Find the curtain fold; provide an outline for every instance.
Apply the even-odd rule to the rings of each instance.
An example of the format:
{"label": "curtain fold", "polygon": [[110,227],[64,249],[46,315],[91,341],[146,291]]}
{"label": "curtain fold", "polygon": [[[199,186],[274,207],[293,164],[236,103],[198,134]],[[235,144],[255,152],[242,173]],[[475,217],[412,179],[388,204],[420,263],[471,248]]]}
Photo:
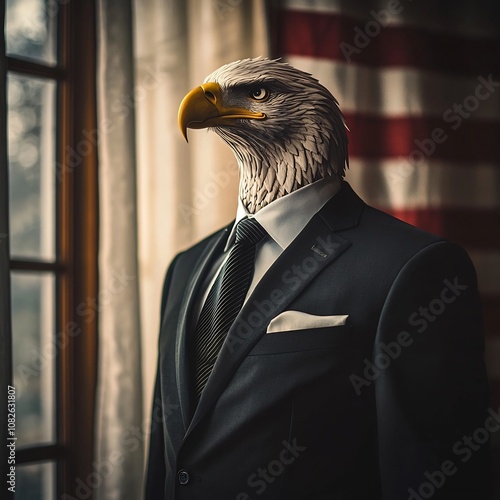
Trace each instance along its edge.
{"label": "curtain fold", "polygon": [[132,26],[132,6],[126,2],[115,0],[100,0],[98,16],[98,117],[100,140],[98,147],[99,165],[100,240],[99,253],[99,347],[96,458],[103,479],[94,496],[104,500],[141,499],[142,486],[137,478],[143,467],[143,442],[136,434],[143,421],[138,260],[136,174],[135,116],[133,103],[134,73]]}

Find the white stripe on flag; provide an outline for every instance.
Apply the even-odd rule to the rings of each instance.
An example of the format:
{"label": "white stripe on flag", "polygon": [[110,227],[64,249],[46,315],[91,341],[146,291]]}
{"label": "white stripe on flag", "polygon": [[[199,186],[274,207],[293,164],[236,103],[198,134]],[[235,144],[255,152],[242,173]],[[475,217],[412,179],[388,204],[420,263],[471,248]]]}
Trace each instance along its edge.
{"label": "white stripe on flag", "polygon": [[498,195],[498,167],[492,164],[471,164],[463,165],[434,160],[428,160],[415,167],[405,158],[376,161],[352,159],[345,178],[366,202],[383,208],[404,209],[432,208],[441,207],[489,209],[500,207],[500,199]]}
{"label": "white stripe on flag", "polygon": [[[481,87],[479,94],[482,98],[477,100],[478,108],[470,113],[470,117],[476,119],[498,119],[500,108],[500,87],[491,86],[488,90],[482,82],[481,77],[488,81],[489,75],[480,75],[476,78],[440,75],[440,74],[409,68],[386,68],[378,69],[342,62],[298,56],[287,56],[286,60],[292,65],[314,75],[339,101],[341,109],[346,113],[367,113],[389,117],[410,116],[434,116],[441,117],[445,123],[454,124],[457,113],[453,108],[455,104],[462,105],[467,98],[467,106],[474,106],[476,88]],[[493,79],[494,84],[499,85],[500,83]]]}

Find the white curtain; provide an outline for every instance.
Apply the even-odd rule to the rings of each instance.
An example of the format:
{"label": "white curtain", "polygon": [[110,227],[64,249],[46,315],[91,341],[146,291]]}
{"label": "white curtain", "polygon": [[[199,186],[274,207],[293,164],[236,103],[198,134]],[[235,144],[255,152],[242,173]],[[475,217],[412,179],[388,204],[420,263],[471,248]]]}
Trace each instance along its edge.
{"label": "white curtain", "polygon": [[141,486],[135,477],[143,467],[142,441],[134,437],[133,431],[143,421],[141,367],[141,356],[137,221],[135,121],[133,103],[128,99],[133,95],[134,81],[133,46],[131,33],[132,21],[132,6],[117,0],[101,0],[99,7],[98,93],[100,224],[99,267],[99,358],[98,373],[96,459],[101,480],[95,497],[108,500],[141,498]]}
{"label": "white curtain", "polygon": [[[217,137],[204,131],[190,131],[188,146],[183,139],[177,126],[177,110],[183,96],[220,65],[240,58],[268,55],[269,50],[264,0],[170,0],[136,0],[129,3],[122,0],[99,0],[99,70],[98,83],[100,140],[99,151],[101,224],[100,229],[100,284],[102,301],[100,311],[99,375],[96,448],[96,464],[112,463],[111,474],[102,474],[95,498],[108,499],[141,499],[144,456],[149,438],[150,410],[157,355],[161,286],[167,266],[176,253],[219,228],[233,218],[236,206],[238,172],[232,153]],[[120,463],[114,467],[112,458]]]}

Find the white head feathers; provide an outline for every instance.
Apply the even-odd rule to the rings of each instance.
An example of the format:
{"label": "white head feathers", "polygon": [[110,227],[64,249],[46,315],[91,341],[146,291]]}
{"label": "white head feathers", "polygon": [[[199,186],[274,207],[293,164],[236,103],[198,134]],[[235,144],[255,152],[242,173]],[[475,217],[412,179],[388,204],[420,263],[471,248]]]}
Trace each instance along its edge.
{"label": "white head feathers", "polygon": [[223,107],[242,108],[266,114],[265,120],[240,119],[234,120],[227,126],[211,127],[234,150],[240,169],[240,195],[250,212],[255,212],[272,201],[316,180],[335,174],[342,178],[348,165],[346,125],[337,101],[328,90],[309,74],[295,68],[286,63],[259,57],[232,62],[219,68],[206,78],[204,82],[216,82],[220,87]]}

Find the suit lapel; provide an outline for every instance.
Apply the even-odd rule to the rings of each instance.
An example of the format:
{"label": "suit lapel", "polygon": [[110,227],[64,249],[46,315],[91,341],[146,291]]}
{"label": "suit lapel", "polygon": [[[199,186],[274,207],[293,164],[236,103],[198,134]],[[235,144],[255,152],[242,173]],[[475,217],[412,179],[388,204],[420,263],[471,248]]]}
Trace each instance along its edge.
{"label": "suit lapel", "polygon": [[175,356],[177,388],[178,392],[182,415],[185,427],[187,429],[193,413],[193,403],[190,389],[191,385],[191,373],[193,368],[190,363],[189,349],[190,343],[189,335],[193,328],[193,307],[198,296],[199,290],[201,285],[204,281],[207,273],[211,268],[216,258],[221,255],[225,246],[231,224],[223,230],[209,243],[197,262],[194,267],[194,271],[187,286],[185,295],[181,305],[176,340],[176,349]]}
{"label": "suit lapel", "polygon": [[228,334],[200,400],[188,430],[188,435],[214,404],[226,385],[246,356],[264,333],[269,322],[286,308],[290,303],[314,278],[326,266],[345,251],[351,244],[345,239],[337,235],[334,231],[354,226],[358,220],[364,204],[353,192],[347,184],[343,183],[343,189],[319,212],[313,218],[299,235],[281,255],[260,281],[238,315]]}

